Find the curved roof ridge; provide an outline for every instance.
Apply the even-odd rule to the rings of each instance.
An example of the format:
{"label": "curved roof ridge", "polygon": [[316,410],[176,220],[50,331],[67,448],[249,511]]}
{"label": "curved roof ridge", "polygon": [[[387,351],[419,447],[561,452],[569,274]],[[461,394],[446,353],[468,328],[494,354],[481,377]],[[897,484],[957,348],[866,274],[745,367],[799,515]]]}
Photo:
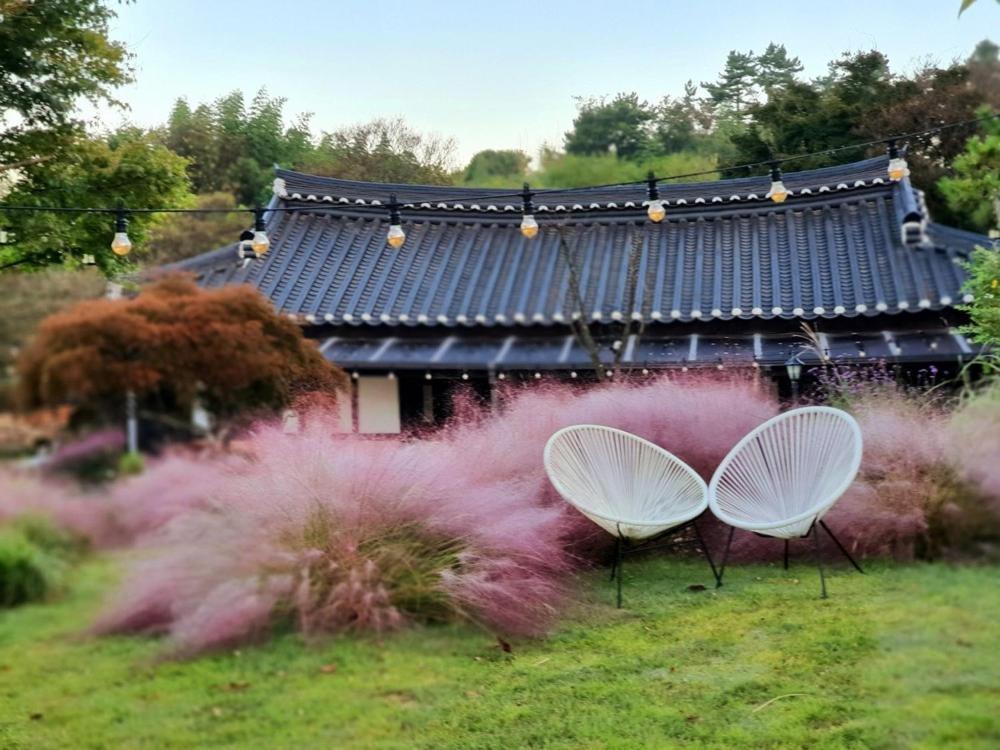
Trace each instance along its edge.
{"label": "curved roof ridge", "polygon": [[[511,211],[520,209],[520,199],[514,195],[516,188],[487,188],[368,182],[327,177],[276,168],[275,195],[282,200],[361,206],[382,206],[394,195],[400,203],[412,208],[470,211]],[[892,186],[886,175],[887,157],[879,156],[857,162],[783,174],[783,181],[792,193],[807,195],[876,186]],[[645,184],[623,184],[608,187],[578,188],[536,188],[534,197],[536,212],[641,207],[646,199]],[[764,199],[770,186],[770,178],[764,175],[706,181],[678,183],[664,182],[659,183],[660,197],[669,205],[715,204]]]}

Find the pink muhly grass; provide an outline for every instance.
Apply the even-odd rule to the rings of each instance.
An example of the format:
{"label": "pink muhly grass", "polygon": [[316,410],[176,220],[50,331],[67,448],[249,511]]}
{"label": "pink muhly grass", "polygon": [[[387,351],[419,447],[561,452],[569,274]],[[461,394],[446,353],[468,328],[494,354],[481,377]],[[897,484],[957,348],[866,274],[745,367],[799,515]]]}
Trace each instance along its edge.
{"label": "pink muhly grass", "polygon": [[177,516],[192,510],[207,507],[215,493],[233,474],[238,472],[246,462],[234,456],[207,458],[181,452],[174,452],[150,461],[146,469],[140,474],[123,478],[108,488],[104,501],[114,515],[119,546],[133,543],[138,539],[160,528]]}
{"label": "pink muhly grass", "polygon": [[85,540],[92,546],[101,546],[116,535],[110,508],[98,499],[86,496],[68,482],[42,478],[32,472],[0,469],[0,522],[11,520],[22,516],[41,516],[48,519],[59,529]]}
{"label": "pink muhly grass", "polygon": [[950,455],[961,477],[979,489],[994,513],[1000,515],[1000,382],[996,382],[963,403],[948,422],[946,437]]}
{"label": "pink muhly grass", "polygon": [[560,508],[529,507],[533,497],[509,483],[473,487],[455,480],[448,455],[436,458],[400,441],[377,441],[333,435],[333,423],[312,417],[301,435],[290,436],[273,427],[260,428],[250,441],[255,461],[226,477],[207,507],[185,511],[148,539],[152,555],[136,567],[116,603],[96,625],[99,633],[153,629],[168,632],[174,653],[187,654],[252,639],[282,622],[294,622],[305,635],[354,630],[389,630],[408,622],[465,619],[514,635],[540,634],[552,619],[570,567],[559,541],[565,522]]}

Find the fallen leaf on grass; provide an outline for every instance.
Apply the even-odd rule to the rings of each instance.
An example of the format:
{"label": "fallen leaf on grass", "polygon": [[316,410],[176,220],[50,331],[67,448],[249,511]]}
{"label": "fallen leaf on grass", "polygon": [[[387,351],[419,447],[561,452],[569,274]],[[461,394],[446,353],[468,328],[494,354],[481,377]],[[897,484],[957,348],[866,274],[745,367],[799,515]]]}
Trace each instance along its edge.
{"label": "fallen leaf on grass", "polygon": [[337,670],[337,665],[332,663],[328,663],[321,666],[319,671],[324,674],[334,674]]}
{"label": "fallen leaf on grass", "polygon": [[29,715],[29,718],[33,721],[38,721],[42,719],[43,718],[43,714],[39,712],[34,712]]}
{"label": "fallen leaf on grass", "polygon": [[219,718],[223,716],[223,710],[219,707],[212,707],[211,712],[213,717]]}
{"label": "fallen leaf on grass", "polygon": [[222,689],[232,692],[242,691],[247,689],[250,685],[250,682],[231,681]]}

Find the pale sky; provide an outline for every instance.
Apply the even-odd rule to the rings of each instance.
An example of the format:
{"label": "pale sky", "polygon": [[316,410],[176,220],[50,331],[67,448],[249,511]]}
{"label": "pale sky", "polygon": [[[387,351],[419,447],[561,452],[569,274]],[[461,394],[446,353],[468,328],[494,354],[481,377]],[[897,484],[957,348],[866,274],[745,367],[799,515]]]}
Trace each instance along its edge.
{"label": "pale sky", "polygon": [[[142,0],[122,7],[111,32],[135,53],[137,82],[119,92],[132,109],[126,118],[142,127],[162,123],[179,95],[195,105],[241,88],[249,99],[261,86],[287,99],[286,114],[312,112],[314,130],[329,130],[380,116],[402,115],[413,128],[455,138],[459,163],[483,148],[519,148],[534,156],[543,142],[559,145],[575,114],[574,96],[608,95],[633,90],[651,101],[681,92],[684,80],[714,80],[730,49],[762,51],[769,41],[782,43],[805,64],[805,76],[824,74],[827,62],[845,51],[876,48],[888,55],[895,70],[909,71],[927,57],[940,62],[967,57],[977,42],[1000,30],[1000,6],[993,0],[981,0],[958,19],[958,0],[865,0],[757,2],[703,0],[633,3],[594,2],[589,0],[490,3],[441,0],[434,2],[383,0],[349,3],[323,0]],[[115,127],[122,118],[112,113],[102,123]]]}

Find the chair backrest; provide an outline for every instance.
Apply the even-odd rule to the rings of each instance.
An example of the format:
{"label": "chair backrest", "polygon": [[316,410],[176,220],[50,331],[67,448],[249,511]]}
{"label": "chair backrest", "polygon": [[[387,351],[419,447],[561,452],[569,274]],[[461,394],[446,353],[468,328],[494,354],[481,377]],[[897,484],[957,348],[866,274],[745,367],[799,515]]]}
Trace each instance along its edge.
{"label": "chair backrest", "polygon": [[624,431],[599,425],[576,425],[557,431],[547,442],[544,453],[545,468],[551,481],[562,497],[610,533],[633,539],[646,538],[679,525],[699,515],[707,506],[707,486],[703,479],[686,464],[655,444]]}
{"label": "chair backrest", "polygon": [[724,459],[713,476],[709,486],[709,503],[713,513],[730,525],[769,535],[787,538],[807,533],[811,524],[825,513],[847,489],[857,474],[862,457],[862,438],[860,429],[855,419],[842,410],[818,406],[795,409],[772,418],[745,436]]}

